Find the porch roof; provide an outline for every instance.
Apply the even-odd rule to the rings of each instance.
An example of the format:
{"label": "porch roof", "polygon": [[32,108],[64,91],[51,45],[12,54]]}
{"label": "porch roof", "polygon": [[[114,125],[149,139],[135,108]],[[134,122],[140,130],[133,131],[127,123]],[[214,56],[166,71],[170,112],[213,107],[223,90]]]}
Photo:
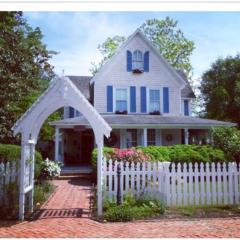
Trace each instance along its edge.
{"label": "porch roof", "polygon": [[[101,115],[109,125],[113,128],[142,128],[146,127],[163,128],[208,128],[222,126],[230,127],[237,125],[235,123],[220,121],[187,116],[164,116],[158,115],[136,114],[121,115],[119,114],[101,114]],[[72,127],[77,126],[84,126],[88,127],[89,125],[86,119],[82,116],[78,117],[70,118],[52,122],[51,121],[50,125],[58,126],[64,128]]]}

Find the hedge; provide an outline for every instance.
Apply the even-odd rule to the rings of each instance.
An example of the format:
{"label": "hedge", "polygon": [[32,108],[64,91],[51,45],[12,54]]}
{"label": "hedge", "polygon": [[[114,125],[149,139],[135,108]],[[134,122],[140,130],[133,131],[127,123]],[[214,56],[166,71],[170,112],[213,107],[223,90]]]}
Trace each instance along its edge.
{"label": "hedge", "polygon": [[[171,146],[151,146],[145,147],[139,146],[135,149],[142,149],[144,153],[151,157],[152,161],[167,161],[176,163],[181,162],[193,162],[191,163],[200,162],[224,162],[228,160],[224,152],[221,150],[208,145],[175,145]],[[94,170],[96,170],[97,156],[97,149],[94,149],[92,153],[92,163]],[[114,148],[103,147],[103,154],[106,156],[107,153],[112,153],[114,150]]]}
{"label": "hedge", "polygon": [[[0,163],[3,162],[3,163],[15,161],[18,162],[20,162],[21,156],[21,146],[8,144],[0,144]],[[36,179],[39,175],[41,170],[40,168],[40,164],[43,160],[41,155],[40,153],[36,151],[35,154],[36,163],[35,168],[35,177]]]}

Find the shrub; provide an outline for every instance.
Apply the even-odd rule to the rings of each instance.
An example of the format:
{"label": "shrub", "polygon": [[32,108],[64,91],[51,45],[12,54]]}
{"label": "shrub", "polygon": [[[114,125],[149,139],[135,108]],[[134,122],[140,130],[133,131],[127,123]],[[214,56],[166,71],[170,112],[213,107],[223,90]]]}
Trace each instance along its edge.
{"label": "shrub", "polygon": [[54,190],[54,186],[51,182],[47,181],[43,181],[39,183],[41,184],[36,184],[34,190],[34,203],[35,207],[39,204],[41,204],[47,200],[50,195],[53,191]]}
{"label": "shrub", "polygon": [[61,169],[61,163],[52,161],[47,158],[46,160],[41,163],[41,172],[40,174],[41,178],[48,179],[53,179],[54,177],[58,177],[60,175]]}
{"label": "shrub", "polygon": [[157,216],[164,213],[165,208],[161,201],[156,200],[154,199],[140,198],[136,198],[132,195],[131,194],[126,196],[122,205],[116,205],[116,203],[108,200],[105,202],[104,207],[105,212],[104,214],[104,218],[108,221],[116,222],[117,221],[129,221],[137,219],[142,219],[150,217]]}
{"label": "shrub", "polygon": [[[3,163],[16,161],[15,162],[19,163],[21,158],[21,146],[9,144],[0,144],[0,163],[3,162]],[[35,162],[36,160],[35,169],[35,178],[38,178],[39,175],[41,170],[41,164],[43,160],[41,154],[37,151],[35,151]]]}
{"label": "shrub", "polygon": [[133,162],[139,162],[150,161],[151,159],[151,157],[150,157],[146,154],[140,149],[128,148],[130,149],[122,149],[114,148],[114,151],[110,153],[107,153],[106,156],[109,159],[113,159],[118,161]]}
{"label": "shrub", "polygon": [[226,154],[229,159],[229,160],[233,161],[240,162],[240,132],[237,128],[231,127],[233,128],[228,128],[220,127],[218,128],[214,128],[212,132],[213,134],[214,145],[219,148],[223,150]]}
{"label": "shrub", "polygon": [[226,157],[223,151],[219,149],[211,147],[212,146],[206,145],[175,145],[171,146],[156,146],[142,147],[140,146],[136,148],[138,149],[142,149],[144,153],[148,154],[152,159],[154,161],[168,161],[177,163],[180,162],[222,162],[226,161]]}

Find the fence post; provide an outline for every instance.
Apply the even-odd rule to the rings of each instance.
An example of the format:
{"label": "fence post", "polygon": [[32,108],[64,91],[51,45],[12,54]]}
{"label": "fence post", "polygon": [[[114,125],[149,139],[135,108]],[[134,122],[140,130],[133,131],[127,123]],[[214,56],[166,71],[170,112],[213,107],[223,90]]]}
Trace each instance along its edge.
{"label": "fence post", "polygon": [[164,178],[164,196],[166,205],[169,206],[170,204],[170,169],[169,171],[170,162],[163,162],[163,166]]}
{"label": "fence post", "polygon": [[120,205],[121,203],[121,185],[120,187],[121,183],[120,185],[121,171],[121,167],[119,163],[117,166],[117,205]]}

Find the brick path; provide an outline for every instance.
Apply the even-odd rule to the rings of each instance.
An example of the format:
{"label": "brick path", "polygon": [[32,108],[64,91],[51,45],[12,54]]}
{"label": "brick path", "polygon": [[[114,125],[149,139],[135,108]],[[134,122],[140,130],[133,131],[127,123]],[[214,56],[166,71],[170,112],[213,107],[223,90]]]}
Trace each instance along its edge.
{"label": "brick path", "polygon": [[76,181],[60,180],[54,182],[58,187],[52,198],[42,207],[40,217],[33,221],[20,223],[6,227],[1,227],[1,220],[0,223],[0,237],[87,237],[240,237],[240,218],[222,218],[208,219],[186,220],[168,220],[164,219],[151,221],[140,221],[125,223],[100,223],[89,219],[89,204],[90,184],[86,181]]}

